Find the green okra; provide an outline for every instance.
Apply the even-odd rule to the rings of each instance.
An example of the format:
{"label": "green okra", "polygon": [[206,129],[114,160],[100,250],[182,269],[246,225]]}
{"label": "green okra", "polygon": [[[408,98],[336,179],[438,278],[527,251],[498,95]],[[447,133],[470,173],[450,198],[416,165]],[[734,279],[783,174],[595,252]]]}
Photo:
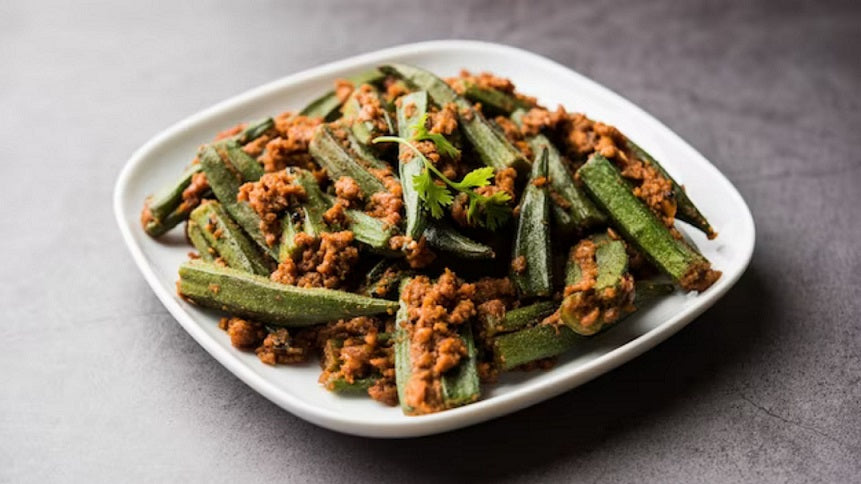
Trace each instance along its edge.
{"label": "green okra", "polygon": [[[187,218],[196,205],[183,203],[182,193],[190,184],[194,175],[201,172],[203,168],[200,163],[194,163],[186,169],[178,180],[165,187],[145,202],[145,209],[149,210],[152,216],[144,225],[144,229],[150,236],[157,237],[165,233]],[[257,178],[262,174],[262,168],[257,161],[241,151],[240,145],[245,144],[257,138],[274,126],[274,122],[270,117],[266,119],[249,124],[241,133],[231,139],[222,141],[222,143],[228,143],[231,151],[239,150],[244,157],[240,158],[240,170],[243,174],[250,173],[255,164],[260,173]],[[248,163],[249,158],[254,165]]]}
{"label": "green okra", "polygon": [[510,276],[523,297],[549,296],[552,290],[552,283],[549,200],[546,183],[536,186],[542,178],[546,180],[547,172],[548,153],[545,148],[536,158],[530,180],[523,192],[518,220],[512,257],[513,267]]}
{"label": "green okra", "polygon": [[397,290],[402,280],[410,276],[410,271],[404,269],[401,265],[400,261],[388,259],[380,259],[371,269],[366,275],[362,290],[362,294],[373,297],[389,298],[392,294],[397,295]]}
{"label": "green okra", "polygon": [[299,247],[296,242],[296,236],[300,231],[312,237],[319,237],[321,233],[329,230],[322,215],[330,208],[331,204],[320,188],[316,178],[310,171],[303,169],[288,167],[289,172],[294,176],[294,182],[304,189],[306,198],[301,208],[284,215],[281,221],[282,230],[279,248],[279,261],[283,261],[294,256]]}
{"label": "green okra", "polygon": [[[492,345],[497,366],[503,370],[509,370],[530,362],[559,355],[572,349],[589,337],[577,334],[568,327],[563,325],[540,324],[517,331],[503,334],[494,337]],[[635,285],[636,291],[635,306],[640,307],[652,302],[658,296],[671,293],[673,289],[673,284],[653,281],[638,281]]]}
{"label": "green okra", "polygon": [[518,109],[530,109],[533,104],[516,96],[491,87],[481,87],[475,84],[464,81],[464,97],[475,103],[480,103],[482,107],[492,113],[507,116]]}
{"label": "green okra", "polygon": [[[356,241],[367,246],[377,253],[388,255],[391,252],[388,245],[388,241],[396,232],[395,228],[387,225],[383,220],[378,219],[358,210],[346,209],[347,224],[344,228],[351,231]],[[306,227],[310,227],[307,205],[300,210],[286,215],[282,220],[282,229],[281,244],[279,248],[279,260],[284,261],[288,257],[294,256],[299,247],[295,241],[295,236],[300,232],[304,232]],[[321,233],[330,231],[335,228],[325,226],[318,231],[305,232],[314,237],[318,237]]]}
{"label": "green okra", "polygon": [[365,197],[369,197],[375,193],[382,192],[386,190],[382,181],[371,173],[353,154],[346,150],[340,142],[336,139],[331,126],[323,124],[316,128],[314,135],[310,143],[309,152],[320,165],[326,169],[331,179],[335,181],[344,176],[352,178],[358,185]]}
{"label": "green okra", "polygon": [[628,255],[624,243],[620,240],[615,240],[604,234],[599,234],[592,237],[597,246],[596,253],[596,263],[598,268],[598,272],[594,288],[598,291],[610,288],[618,289],[620,286],[624,277],[628,272]]}
{"label": "green okra", "polygon": [[467,323],[461,325],[458,331],[460,336],[466,344],[467,356],[461,360],[457,366],[443,375],[441,381],[442,394],[447,409],[468,404],[477,400],[480,395],[480,385],[477,367],[477,351],[474,341],[471,325]]}
{"label": "green okra", "polygon": [[319,225],[314,223],[312,214],[313,210],[307,205],[303,205],[302,207],[294,211],[286,213],[281,220],[281,236],[278,249],[278,260],[282,262],[296,255],[301,246],[297,243],[296,236],[301,232],[313,237],[319,237],[321,233],[329,231],[325,225]]}
{"label": "green okra", "polygon": [[264,175],[264,170],[261,164],[243,150],[239,143],[234,140],[225,140],[217,143],[223,147],[229,161],[237,170],[245,182],[252,182],[257,181]]}
{"label": "green okra", "polygon": [[409,333],[405,327],[408,322],[408,307],[402,296],[405,288],[411,279],[407,277],[401,281],[399,289],[398,308],[395,321],[394,350],[396,386],[400,405],[403,413],[408,415],[413,413],[414,409],[406,403],[406,388],[412,373],[412,365],[410,357],[410,346]]}
{"label": "green okra", "polygon": [[296,236],[303,232],[305,215],[305,211],[302,209],[286,213],[281,220],[281,235],[278,250],[278,261],[283,262],[295,256],[300,248],[296,241]]}
{"label": "green okra", "polygon": [[270,116],[252,123],[249,123],[241,133],[235,137],[235,139],[239,145],[244,145],[258,138],[274,127],[274,120]]}
{"label": "green okra", "polygon": [[[613,239],[606,234],[596,234],[588,238],[595,246],[595,261],[597,272],[591,291],[574,291],[565,297],[560,307],[560,320],[576,333],[586,336],[590,336],[600,331],[605,327],[614,324],[616,320],[607,321],[604,317],[605,310],[616,309],[617,318],[623,316],[631,301],[630,286],[625,287],[632,280],[628,272],[628,256],[624,242]],[[583,281],[584,275],[580,266],[573,258],[569,256],[566,280],[567,285],[577,284]],[[601,310],[596,318],[581,319],[583,312],[580,306],[591,297],[594,302],[594,307]]]}
{"label": "green okra", "polygon": [[[299,114],[310,117],[318,117],[322,118],[326,121],[333,121],[340,117],[340,108],[342,103],[336,95],[334,89],[309,103]],[[355,87],[365,84],[374,84],[382,81],[386,76],[376,68],[347,78]]]}
{"label": "green okra", "polygon": [[367,144],[361,142],[354,136],[352,132],[348,131],[346,136],[349,146],[349,150],[356,158],[361,165],[370,170],[375,169],[382,170],[390,169],[390,166],[384,161],[378,158],[376,154],[369,148]]}
{"label": "green okra", "polygon": [[358,378],[351,382],[342,377],[338,377],[326,382],[325,386],[329,390],[336,393],[348,395],[357,395],[366,394],[369,388],[373,386],[379,378],[375,377]]}
{"label": "green okra", "polygon": [[176,181],[162,188],[159,192],[148,198],[147,204],[152,215],[156,220],[164,219],[180,205],[182,198],[182,193],[191,183],[192,177],[201,171],[200,163],[196,163],[189,166]]}
{"label": "green okra", "polygon": [[378,280],[391,268],[396,267],[398,262],[383,258],[378,260],[365,275],[365,286],[369,287]]}
{"label": "green okra", "polygon": [[572,174],[564,163],[557,149],[545,136],[540,134],[531,138],[529,142],[534,153],[540,153],[542,148],[546,148],[548,155],[548,175],[551,189],[554,194],[551,198],[551,209],[555,225],[560,228],[562,233],[570,233],[601,225],[606,223],[606,217],[579,186],[575,182]]}
{"label": "green okra", "polygon": [[157,237],[165,233],[186,218],[188,214],[194,207],[182,207],[182,193],[191,183],[193,177],[201,171],[201,166],[198,162],[189,166],[177,180],[164,187],[145,201],[145,211],[149,210],[151,216],[144,222],[144,229],[151,237]]}
{"label": "green okra", "polygon": [[187,223],[186,232],[188,239],[198,252],[200,259],[207,262],[213,262],[218,255],[214,248],[210,246],[200,226],[192,220],[190,218]]}
{"label": "green okra", "polygon": [[682,186],[674,180],[658,161],[631,140],[627,139],[626,143],[629,149],[641,160],[655,167],[662,176],[669,180],[672,184],[673,195],[677,203],[677,210],[675,218],[683,221],[689,223],[707,235],[709,239],[715,238],[717,234],[706,218],[702,214],[696,206],[690,199]]}
{"label": "green okra", "polygon": [[277,247],[269,246],[260,228],[260,217],[247,203],[238,201],[237,197],[240,187],[245,181],[240,173],[230,160],[228,147],[222,142],[203,146],[199,153],[198,158],[213,192],[224,208],[231,217],[251,238],[264,252],[277,260],[279,255]]}
{"label": "green okra", "polygon": [[578,170],[578,175],[583,182],[587,191],[594,200],[610,217],[614,225],[627,241],[631,243],[642,252],[644,256],[658,268],[687,290],[705,290],[719,277],[719,273],[712,271],[710,263],[700,254],[684,242],[675,238],[647,206],[634,195],[630,187],[617,170],[606,158],[596,153]]}
{"label": "green okra", "polygon": [[[402,183],[404,207],[406,224],[405,235],[417,241],[423,235],[427,222],[427,214],[419,195],[413,184],[413,178],[421,173],[424,168],[423,162],[408,148],[404,146],[399,146],[399,157],[403,157],[399,165],[399,175]],[[428,96],[425,91],[417,91],[404,96],[397,109],[398,129],[399,136],[405,139],[410,139],[417,123],[422,119],[427,111]]]}
{"label": "green okra", "polygon": [[[375,252],[379,254],[388,255],[394,255],[394,252],[390,250],[388,245],[389,239],[397,233],[397,227],[392,226],[383,220],[369,215],[357,209],[346,209],[346,227],[331,227],[331,229],[345,229],[353,232],[355,240],[367,246]],[[333,205],[335,198],[328,194],[324,195],[329,207]]]}
{"label": "green okra", "polygon": [[385,254],[390,252],[389,241],[396,232],[396,227],[388,225],[385,221],[371,216],[359,210],[351,209],[347,209],[346,213],[348,221],[348,229],[353,232],[355,240],[369,247],[379,253]]}
{"label": "green okra", "polygon": [[[551,201],[551,208],[554,224],[554,230],[567,235],[592,227],[606,224],[606,217],[578,185],[555,145],[542,133],[528,138],[529,145],[533,153],[537,155],[546,147],[548,154],[548,175],[552,192]],[[519,108],[511,115],[511,119],[520,127],[522,123],[522,117],[526,112]]]}
{"label": "green okra", "polygon": [[442,222],[431,222],[427,226],[424,232],[426,238],[429,245],[434,248],[462,259],[491,259],[495,258],[495,254],[493,250],[490,246],[477,242],[464,235],[449,225]]}
{"label": "green okra", "polygon": [[[462,324],[458,331],[467,348],[467,356],[454,368],[442,376],[440,381],[445,408],[451,408],[467,404],[476,401],[480,394],[480,388],[477,367],[477,350],[475,346],[470,324]],[[410,359],[410,347],[409,332],[406,328],[408,313],[408,307],[400,296],[396,322],[396,331],[394,340],[396,381],[399,399],[403,412],[408,415],[414,414],[415,410],[407,404],[405,391],[412,372],[412,363]],[[405,279],[401,284],[400,294],[402,294],[410,279]]]}
{"label": "green okra", "polygon": [[673,283],[669,279],[659,278],[640,280],[635,282],[635,305],[637,305],[657,299],[661,296],[669,295],[675,291]]}
{"label": "green okra", "polygon": [[228,215],[219,202],[212,201],[203,203],[190,213],[190,218],[200,230],[208,245],[212,247],[229,267],[256,274],[266,276],[271,272],[270,259],[262,254],[257,246]]}
{"label": "green okra", "polygon": [[188,205],[180,204],[176,209],[168,214],[165,218],[158,220],[149,220],[144,226],[146,233],[152,237],[158,237],[166,233],[173,228],[187,219],[190,211],[195,205]]}
{"label": "green okra", "polygon": [[574,347],[584,337],[577,334],[566,326],[544,324],[501,335],[495,338],[493,343],[496,362],[499,368],[503,370],[509,370],[533,361],[558,355],[563,353]]}
{"label": "green okra", "polygon": [[[388,134],[393,133],[394,129],[390,118],[387,111],[383,108],[383,114],[387,126],[386,130],[381,130],[379,126],[372,120],[363,121],[358,118],[363,109],[358,97],[359,89],[359,85],[346,101],[343,107],[344,120],[349,120],[352,133],[359,142],[366,145],[370,143],[374,138]],[[370,95],[376,98],[380,106],[384,106],[377,89],[372,87]]]}
{"label": "green okra", "polygon": [[541,301],[530,305],[506,311],[502,315],[487,314],[482,317],[486,336],[491,337],[501,334],[519,330],[530,325],[536,324],[556,311],[560,305],[556,302],[552,301]]}
{"label": "green okra", "polygon": [[286,215],[282,220],[282,234],[279,260],[283,261],[285,257],[292,257],[298,247],[295,242],[295,236],[301,231],[313,237],[319,237],[321,233],[344,229],[352,231],[355,241],[363,244],[380,253],[389,253],[388,241],[396,232],[396,227],[390,226],[383,220],[373,217],[359,210],[353,209],[346,209],[346,227],[334,226],[328,226],[322,215],[333,205],[334,199],[331,195],[322,192],[313,174],[307,170],[292,169],[296,176],[296,180],[305,190],[307,199],[300,210]]}
{"label": "green okra", "polygon": [[291,172],[294,176],[295,183],[301,186],[305,190],[306,199],[303,205],[305,216],[304,231],[315,238],[326,229],[326,223],[324,219],[324,214],[331,206],[324,193],[320,188],[318,181],[312,172],[302,169],[292,169]]}
{"label": "green okra", "polygon": [[200,305],[247,317],[276,326],[300,327],[347,318],[393,312],[398,304],[384,299],[377,299],[342,291],[318,288],[304,288],[273,282],[267,278],[235,269],[201,261],[191,260],[180,265],[178,291],[184,297]]}
{"label": "green okra", "polygon": [[508,141],[502,133],[497,129],[477,110],[464,98],[460,96],[444,81],[426,70],[403,64],[391,64],[379,67],[382,72],[404,79],[412,87],[426,91],[435,104],[442,106],[453,102],[457,108],[460,128],[481,159],[483,163],[496,169],[501,169],[512,167],[520,171],[526,171],[530,165],[520,151]]}
{"label": "green okra", "polygon": [[[628,257],[624,242],[613,239],[604,233],[588,237],[596,246],[595,257],[598,272],[594,288],[597,291],[610,287],[618,287],[622,278],[628,271]],[[566,268],[566,285],[574,285],[582,279],[582,269],[570,256]]]}

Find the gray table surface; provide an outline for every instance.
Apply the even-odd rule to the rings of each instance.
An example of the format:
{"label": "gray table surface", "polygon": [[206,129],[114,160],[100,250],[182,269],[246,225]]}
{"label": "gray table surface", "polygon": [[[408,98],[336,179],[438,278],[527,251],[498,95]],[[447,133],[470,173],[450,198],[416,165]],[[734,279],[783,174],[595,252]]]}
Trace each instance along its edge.
{"label": "gray table surface", "polygon": [[[220,4],[127,2],[81,3],[1,2],[0,7],[0,181],[0,309],[0,481],[336,481],[489,479],[605,481],[857,481],[861,472],[861,248],[861,157],[857,148],[861,123],[861,4],[774,2],[473,2],[447,2],[224,2]],[[571,392],[502,419],[443,435],[406,441],[371,440],[333,433],[302,421],[256,394],[213,360],[172,320],[139,274],[120,238],[110,206],[114,180],[129,155],[152,135],[181,118],[246,89],[324,62],[413,40],[477,38],[519,46],[553,58],[605,84],[656,115],[717,165],[736,185],[754,212],[759,238],[751,266],[736,287],[709,312],[648,354]]]}

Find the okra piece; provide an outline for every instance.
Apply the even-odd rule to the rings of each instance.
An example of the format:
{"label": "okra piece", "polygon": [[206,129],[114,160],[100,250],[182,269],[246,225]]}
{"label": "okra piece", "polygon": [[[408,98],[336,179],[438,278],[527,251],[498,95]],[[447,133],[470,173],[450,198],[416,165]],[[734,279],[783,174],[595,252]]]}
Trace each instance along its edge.
{"label": "okra piece", "polygon": [[[402,185],[406,224],[405,235],[415,240],[419,239],[424,232],[427,222],[427,215],[418,193],[413,185],[413,178],[421,173],[424,168],[423,162],[408,148],[404,146],[399,146],[399,174]],[[405,139],[410,139],[417,123],[422,119],[427,111],[428,94],[424,91],[417,91],[402,97],[397,113],[399,136]]]}
{"label": "okra piece", "polygon": [[495,254],[492,248],[484,244],[475,241],[464,235],[449,225],[442,222],[435,222],[431,221],[427,226],[424,232],[426,238],[429,245],[434,248],[462,259],[491,259],[495,258]]}
{"label": "okra piece", "polygon": [[244,151],[242,149],[238,142],[231,140],[221,142],[227,155],[229,162],[235,167],[242,177],[245,182],[251,182],[259,180],[264,175],[264,170],[262,166],[259,162]]}
{"label": "okra piece", "polygon": [[[467,348],[467,356],[460,361],[459,365],[442,376],[441,383],[442,395],[446,409],[471,403],[478,399],[480,392],[477,364],[477,350],[475,346],[470,324],[463,324],[459,329],[459,333]],[[414,409],[406,404],[406,386],[409,381],[412,371],[412,363],[410,359],[410,348],[409,331],[404,327],[408,318],[408,308],[401,296],[396,319],[395,348],[395,361],[396,381],[399,399],[403,412],[408,415],[414,414]],[[406,279],[401,283],[400,290],[401,295],[411,279]]]}
{"label": "okra piece", "polygon": [[256,274],[266,276],[271,272],[268,258],[261,254],[256,244],[248,238],[238,225],[230,218],[219,202],[212,201],[203,203],[190,214],[190,219],[200,230],[207,243],[214,249],[229,267]]}
{"label": "okra piece", "polygon": [[[202,171],[201,163],[195,163],[187,168],[179,180],[165,187],[155,195],[147,199],[145,203],[145,210],[149,210],[152,217],[144,225],[144,229],[150,236],[157,237],[165,233],[181,222],[187,219],[189,214],[196,206],[182,204],[182,193],[190,184],[194,175]],[[229,141],[240,151],[239,145],[252,141],[275,125],[271,117],[266,119],[250,124],[238,135]],[[243,152],[241,153],[255,164],[262,174],[262,169],[258,162]],[[248,165],[250,171],[254,166]],[[239,170],[245,173],[244,169]]]}
{"label": "okra piece", "polygon": [[316,128],[314,135],[310,143],[309,151],[314,158],[322,167],[326,169],[331,179],[336,180],[344,176],[353,178],[360,188],[365,197],[369,197],[375,193],[385,191],[385,187],[380,179],[375,176],[341,145],[334,135],[331,126],[324,124]]}
{"label": "okra piece", "polygon": [[[373,217],[358,210],[348,209],[346,211],[348,222],[346,229],[351,231],[356,241],[369,247],[374,251],[381,254],[389,254],[388,241],[395,232],[394,227],[387,226],[384,221]],[[283,261],[295,254],[298,247],[295,243],[295,236],[311,225],[308,219],[309,210],[306,206],[301,213],[288,214],[284,218],[282,224],[282,235],[279,250],[279,260]],[[327,229],[315,233],[305,232],[315,237]]]}
{"label": "okra piece", "polygon": [[673,195],[677,203],[677,207],[676,218],[685,222],[689,223],[707,235],[709,239],[714,239],[717,235],[713,228],[696,206],[690,199],[682,186],[676,182],[657,160],[631,140],[627,139],[626,142],[629,149],[641,160],[655,167],[662,176],[669,180],[672,184]]}
{"label": "okra piece", "polygon": [[213,262],[217,254],[214,248],[210,246],[207,240],[204,236],[201,227],[196,224],[191,218],[187,223],[186,233],[189,240],[198,252],[200,259],[209,262]]}
{"label": "okra piece", "polygon": [[336,393],[347,395],[361,395],[366,394],[369,388],[374,385],[378,378],[372,377],[362,378],[358,378],[351,382],[347,381],[344,377],[336,378],[326,382],[325,387],[329,390]]}
{"label": "okra piece", "polygon": [[[594,287],[596,291],[611,287],[617,287],[623,275],[627,273],[628,267],[628,256],[623,242],[619,240],[614,240],[606,234],[597,234],[587,238],[595,244],[596,248],[595,255],[597,267],[597,275]],[[581,267],[570,258],[566,267],[566,285],[573,285],[580,281],[583,277]]]}
{"label": "okra piece", "polygon": [[371,216],[359,210],[347,209],[346,213],[348,221],[348,229],[353,232],[355,240],[366,245],[378,253],[387,253],[390,251],[389,246],[389,240],[395,233],[395,227],[388,225],[385,221]]}
{"label": "okra piece", "polygon": [[474,341],[471,325],[467,323],[462,325],[459,329],[459,334],[466,344],[467,356],[461,359],[459,365],[443,375],[441,381],[442,393],[447,409],[468,404],[478,400],[480,393],[480,386],[477,367],[477,351]]}
{"label": "okra piece", "polygon": [[304,222],[304,210],[293,211],[285,214],[281,221],[281,236],[278,251],[278,261],[283,262],[292,257],[296,254],[300,246],[296,242],[296,235],[303,232]]}
{"label": "okra piece", "polygon": [[301,327],[334,320],[394,312],[398,303],[382,299],[377,299],[337,290],[318,288],[304,288],[273,282],[267,278],[235,269],[193,259],[180,265],[178,291],[184,297],[199,305],[251,318],[273,325],[289,327]]}
{"label": "okra piece", "polygon": [[358,97],[359,89],[356,85],[356,89],[345,102],[342,110],[344,119],[350,121],[350,128],[353,134],[360,143],[367,144],[371,142],[374,138],[388,134],[393,133],[394,129],[390,118],[387,112],[384,108],[377,89],[373,88],[370,95],[376,97],[381,107],[386,121],[387,129],[384,131],[371,120],[363,121],[359,119],[360,114],[364,108],[361,104]]}
{"label": "okra piece", "polygon": [[[538,155],[545,147],[548,151],[548,174],[550,182],[551,198],[551,208],[554,224],[554,229],[558,229],[562,234],[570,234],[591,227],[606,224],[606,217],[577,184],[554,144],[545,135],[539,134],[528,138],[528,142],[533,153]],[[527,111],[518,108],[511,116],[512,121],[521,127],[522,117]]]}
{"label": "okra piece", "polygon": [[388,164],[384,161],[379,159],[375,153],[365,144],[359,141],[349,130],[346,135],[352,154],[356,156],[360,164],[370,169],[383,169],[390,168]]}
{"label": "okra piece", "polygon": [[494,339],[494,349],[496,361],[499,368],[503,370],[510,370],[519,366],[533,361],[558,355],[564,353],[573,347],[585,337],[576,334],[566,326],[543,324],[501,335]]}
{"label": "okra piece", "polygon": [[158,237],[164,234],[188,218],[189,210],[194,206],[185,207],[182,203],[181,205],[171,212],[164,218],[160,220],[148,220],[144,226],[145,231],[152,237]]}
{"label": "okra piece", "polygon": [[[327,226],[321,215],[332,206],[334,198],[330,195],[322,192],[313,175],[309,172],[302,170],[302,176],[297,178],[305,188],[308,195],[308,202],[303,206],[301,211],[285,216],[282,223],[282,235],[280,251],[282,257],[292,256],[296,249],[294,238],[298,232],[302,231],[316,238],[320,233],[341,228]],[[396,233],[396,228],[388,225],[382,220],[355,209],[346,209],[347,226],[342,228],[352,231],[355,240],[382,254],[389,254],[388,241]]]}
{"label": "okra piece", "polygon": [[381,259],[366,273],[365,278],[360,290],[361,294],[373,297],[387,298],[391,295],[396,293],[402,279],[408,276],[406,272],[400,268],[399,262],[388,259]]}
{"label": "okra piece", "polygon": [[[509,370],[529,362],[562,354],[573,348],[588,337],[577,334],[568,327],[563,325],[540,324],[513,332],[499,335],[493,339],[493,344],[495,359],[499,368],[503,370]],[[636,291],[635,306],[640,307],[649,303],[659,296],[671,293],[674,289],[672,284],[652,281],[638,281],[635,285]]]}
{"label": "okra piece", "polygon": [[[615,323],[624,315],[633,301],[633,279],[628,273],[628,257],[624,242],[610,238],[607,234],[597,234],[588,238],[595,246],[594,262],[597,270],[592,287],[587,290],[573,292],[563,299],[560,309],[561,321],[579,335],[590,336]],[[579,263],[570,256],[568,263],[567,285],[582,283],[585,276]]]}
{"label": "okra piece", "polygon": [[402,297],[405,288],[411,279],[407,278],[401,281],[399,289],[398,308],[395,321],[394,349],[395,367],[396,387],[402,412],[406,415],[412,414],[414,409],[406,403],[406,387],[411,377],[412,371],[412,364],[410,358],[410,345],[409,334],[405,326],[408,322],[408,308],[406,303]]}
{"label": "okra piece", "polygon": [[403,268],[398,261],[393,261],[389,259],[383,259],[373,267],[366,276],[366,281],[362,293],[371,297],[389,298],[393,295],[396,297],[398,293],[398,289],[402,281],[410,276],[412,272]]}
{"label": "okra piece", "polygon": [[398,262],[385,259],[381,259],[377,261],[365,275],[365,286],[368,287],[372,285],[377,281],[391,268],[396,266]]}
{"label": "okra piece", "polygon": [[235,137],[235,139],[239,145],[244,145],[258,138],[274,127],[274,122],[273,118],[269,117],[249,124],[240,134]]}
{"label": "okra piece", "polygon": [[237,201],[240,186],[245,182],[237,168],[231,163],[227,148],[223,142],[203,146],[198,156],[211,188],[216,197],[230,216],[251,238],[263,251],[274,259],[278,259],[278,247],[269,247],[260,228],[260,216],[245,202]]}
{"label": "okra piece", "polygon": [[499,90],[494,88],[485,87],[481,87],[473,83],[464,82],[464,97],[475,103],[480,103],[483,108],[487,108],[491,113],[507,116],[517,109],[529,109],[533,106],[528,102],[523,100],[514,95]]}
{"label": "okra piece", "polygon": [[651,279],[635,281],[635,305],[637,305],[657,299],[662,296],[668,295],[674,292],[675,288],[671,280],[662,278],[660,279]]}
{"label": "okra piece", "polygon": [[572,174],[564,163],[557,149],[544,135],[539,134],[530,139],[529,143],[534,153],[540,153],[543,148],[547,150],[548,156],[548,173],[551,189],[558,200],[551,199],[551,209],[555,225],[560,228],[562,233],[570,233],[606,223],[606,217],[575,182]]}
{"label": "okra piece", "polygon": [[290,170],[294,176],[295,183],[303,187],[307,199],[303,205],[305,217],[304,231],[313,237],[317,237],[321,233],[326,230],[326,223],[322,215],[329,209],[331,205],[322,191],[314,174],[307,170],[301,169]]}
{"label": "okra piece", "polygon": [[[334,89],[314,100],[303,109],[299,114],[310,117],[320,117],[327,121],[332,121],[340,117],[340,109],[342,102],[337,98]],[[355,87],[365,84],[372,84],[377,83],[383,80],[385,75],[377,69],[373,69],[347,78]]]}
{"label": "okra piece", "polygon": [[300,231],[312,237],[317,237],[328,229],[322,216],[331,205],[326,196],[322,191],[313,173],[307,170],[287,167],[294,178],[295,183],[303,187],[306,197],[306,201],[299,210],[285,214],[282,220],[282,231],[279,248],[279,261],[283,262],[294,255],[299,246],[296,244],[295,237]]}
{"label": "okra piece", "polygon": [[658,268],[669,276],[685,290],[703,291],[712,285],[720,276],[720,272],[712,270],[709,261],[684,242],[673,237],[670,232],[657,218],[632,192],[629,186],[616,169],[606,158],[596,153],[578,170],[578,175],[583,182],[587,191],[597,204],[608,214],[617,230]]}
{"label": "okra piece", "polygon": [[549,296],[552,290],[551,250],[549,218],[549,199],[546,183],[548,159],[548,152],[545,148],[536,158],[530,179],[525,189],[521,200],[512,259],[511,278],[523,297]]}
{"label": "okra piece", "polygon": [[426,70],[403,64],[390,64],[379,67],[384,73],[393,75],[404,80],[412,87],[426,91],[435,104],[442,106],[453,102],[457,106],[460,129],[479,155],[483,163],[496,169],[501,169],[513,167],[519,171],[526,171],[530,165],[520,151],[509,142],[501,132],[497,129],[468,101],[459,95],[444,81]]}
{"label": "okra piece", "polygon": [[538,323],[545,318],[555,312],[558,308],[558,303],[553,301],[542,301],[530,305],[507,311],[501,315],[488,314],[483,316],[483,321],[485,332],[488,337],[492,337],[501,334],[519,330],[525,327]]}
{"label": "okra piece", "polygon": [[182,193],[191,183],[193,176],[201,171],[201,165],[197,163],[188,167],[182,174],[179,179],[164,187],[155,194],[146,199],[144,211],[149,210],[151,217],[145,220],[143,226],[145,231],[152,237],[157,237],[165,233],[186,218],[191,208],[187,211],[179,210],[182,203]]}
{"label": "okra piece", "polygon": [[189,166],[182,174],[178,180],[164,187],[158,192],[147,200],[150,211],[153,217],[158,220],[163,219],[178,207],[182,199],[182,193],[190,184],[193,176],[201,171],[201,166],[198,162]]}

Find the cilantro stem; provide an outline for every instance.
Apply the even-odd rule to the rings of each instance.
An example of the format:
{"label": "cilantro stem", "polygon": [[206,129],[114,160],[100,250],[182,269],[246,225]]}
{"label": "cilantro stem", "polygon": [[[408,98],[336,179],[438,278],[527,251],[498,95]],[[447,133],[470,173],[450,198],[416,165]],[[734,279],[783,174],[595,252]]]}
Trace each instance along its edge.
{"label": "cilantro stem", "polygon": [[374,139],[372,143],[383,142],[395,142],[404,145],[414,152],[422,161],[425,167],[451,188],[459,192],[466,193],[470,198],[474,197],[482,201],[488,198],[478,194],[470,190],[465,190],[461,184],[457,182],[453,182],[442,173],[410,142],[403,138],[395,136],[381,136]]}
{"label": "cilantro stem", "polygon": [[464,187],[463,182],[453,182],[441,172],[408,140],[398,136],[380,136],[372,140],[373,143],[384,142],[394,142],[407,147],[417,156],[421,159],[425,168],[433,174],[446,185],[457,192],[466,194],[470,202],[467,213],[467,219],[471,221],[475,215],[479,205],[486,206],[491,203],[506,202],[508,199],[507,194],[502,200],[496,201],[494,198],[481,195],[470,189]]}

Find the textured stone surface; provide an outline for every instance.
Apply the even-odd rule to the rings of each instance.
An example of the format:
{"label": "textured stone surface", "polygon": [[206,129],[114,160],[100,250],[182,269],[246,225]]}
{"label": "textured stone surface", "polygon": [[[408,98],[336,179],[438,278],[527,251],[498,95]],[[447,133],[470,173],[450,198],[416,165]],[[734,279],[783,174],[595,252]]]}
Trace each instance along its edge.
{"label": "textured stone surface", "polygon": [[[336,481],[474,479],[621,481],[854,481],[861,472],[861,253],[861,158],[858,147],[861,118],[861,10],[858,3],[612,1],[608,2],[461,2],[287,2],[190,5],[198,2],[130,2],[78,3],[0,2],[0,134],[0,228],[0,309],[0,481]],[[479,38],[524,47],[557,60],[614,89],[657,116],[710,159],[736,184],[757,218],[758,243],[750,269],[726,298],[675,337],[625,366],[560,397],[499,420],[444,435],[408,441],[376,441],[340,435],[301,421],[256,394],[210,358],[167,314],[138,273],[120,239],[110,207],[114,177],[133,150],[167,125],[238,92],[317,64],[400,43],[441,38]]]}

